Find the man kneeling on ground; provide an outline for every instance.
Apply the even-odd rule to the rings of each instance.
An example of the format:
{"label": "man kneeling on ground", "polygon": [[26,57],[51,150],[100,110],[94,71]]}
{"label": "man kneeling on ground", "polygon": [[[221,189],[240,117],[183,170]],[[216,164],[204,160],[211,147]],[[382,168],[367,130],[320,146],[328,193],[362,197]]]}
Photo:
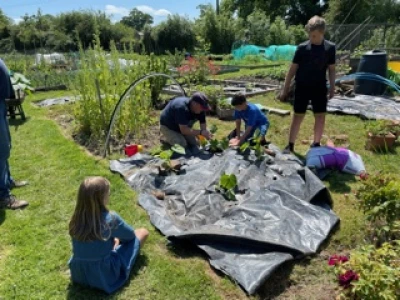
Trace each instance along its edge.
{"label": "man kneeling on ground", "polygon": [[[206,95],[202,93],[196,93],[191,97],[178,97],[170,101],[161,113],[160,122],[160,130],[165,142],[172,146],[177,144],[190,151],[196,152],[198,149],[198,143],[196,136],[203,135],[207,140],[212,137],[211,133],[207,130],[206,117],[205,112],[210,110],[210,109]],[[191,129],[196,121],[200,121],[200,130]]]}

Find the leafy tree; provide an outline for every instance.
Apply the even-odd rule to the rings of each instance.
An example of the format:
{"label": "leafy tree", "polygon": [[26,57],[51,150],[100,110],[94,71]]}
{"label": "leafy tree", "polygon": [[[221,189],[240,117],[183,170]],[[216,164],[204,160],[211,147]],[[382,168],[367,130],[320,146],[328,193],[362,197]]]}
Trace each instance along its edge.
{"label": "leafy tree", "polygon": [[270,44],[273,45],[280,45],[289,44],[291,40],[290,34],[286,27],[286,25],[283,19],[279,17],[275,20],[275,22],[271,24],[270,29]]}
{"label": "leafy tree", "polygon": [[285,17],[287,6],[287,0],[228,0],[224,0],[221,4],[221,10],[232,15],[236,12],[238,17],[246,20],[249,15],[252,14],[255,9],[259,9],[263,11],[270,17],[270,21],[273,22],[277,16]]}
{"label": "leafy tree", "polygon": [[143,29],[146,24],[150,24],[149,25],[153,24],[153,17],[150,15],[141,11],[136,8],[135,8],[130,11],[129,15],[122,18],[121,23],[125,25],[135,29],[135,30],[140,31]]}
{"label": "leafy tree", "polygon": [[325,13],[327,9],[329,4],[329,0],[326,0],[322,2],[319,0],[288,0],[287,19],[290,24],[298,25],[299,24],[305,25],[311,17],[317,15],[321,16]]}
{"label": "leafy tree", "polygon": [[136,30],[128,26],[127,26],[120,22],[119,22],[112,26],[111,29],[111,35],[112,39],[116,42],[117,47],[123,49],[121,48],[127,47],[131,44],[138,44],[138,39]]}
{"label": "leafy tree", "polygon": [[269,33],[268,35],[270,25],[269,20],[264,12],[259,9],[255,9],[247,18],[247,23],[246,28],[248,29],[247,33],[249,36],[249,42],[256,45],[265,46],[269,44]]}
{"label": "leafy tree", "polygon": [[197,7],[200,9],[200,15],[195,23],[196,31],[198,34],[197,40],[201,49],[209,51],[216,54],[229,53],[231,50],[232,45],[235,40],[235,20],[225,14],[217,15],[213,7],[210,5],[201,5]]}
{"label": "leafy tree", "polygon": [[295,45],[297,45],[307,40],[308,37],[307,36],[304,26],[300,25],[294,26],[296,25],[292,25],[287,29],[289,30],[290,40],[290,44]]}
{"label": "leafy tree", "polygon": [[156,44],[152,28],[150,25],[145,25],[145,26],[143,29],[143,36],[142,41],[144,48],[147,53],[152,53],[156,52]]}
{"label": "leafy tree", "polygon": [[192,51],[196,44],[196,38],[193,23],[188,19],[175,14],[168,16],[167,20],[161,23],[153,29],[153,36],[157,47],[156,52],[161,53],[165,53],[168,49],[171,53],[175,51],[175,49],[180,50],[187,49],[185,50]]}
{"label": "leafy tree", "polygon": [[11,19],[4,14],[4,13],[0,8],[0,30],[2,30],[6,27],[10,26],[11,24]]}
{"label": "leafy tree", "polygon": [[328,22],[332,24],[339,24],[345,21],[346,24],[359,24],[366,20],[369,16],[373,16],[373,23],[384,23],[393,22],[398,23],[400,18],[400,3],[396,0],[330,0],[329,4],[329,8],[326,13],[325,16]]}
{"label": "leafy tree", "polygon": [[11,34],[11,28],[12,22],[10,18],[5,15],[1,9],[0,10],[0,50],[7,52],[11,51],[13,47],[13,44]]}

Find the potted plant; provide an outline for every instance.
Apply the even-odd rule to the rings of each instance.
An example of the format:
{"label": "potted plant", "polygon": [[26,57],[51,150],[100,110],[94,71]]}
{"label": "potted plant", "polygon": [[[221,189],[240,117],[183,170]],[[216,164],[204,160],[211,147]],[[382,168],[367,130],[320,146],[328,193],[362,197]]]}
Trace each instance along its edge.
{"label": "potted plant", "polygon": [[394,134],[396,137],[397,139],[400,135],[400,121],[388,121],[387,124],[387,126],[390,132]]}
{"label": "potted plant", "polygon": [[367,133],[367,137],[366,150],[387,150],[393,147],[394,143],[396,140],[396,136],[392,133],[388,127],[387,121],[380,120],[375,122],[370,122],[366,125]]}
{"label": "potted plant", "polygon": [[234,118],[234,108],[231,104],[230,101],[232,100],[229,98],[227,99],[222,99],[218,101],[217,108],[217,115],[219,119],[224,120],[233,120]]}

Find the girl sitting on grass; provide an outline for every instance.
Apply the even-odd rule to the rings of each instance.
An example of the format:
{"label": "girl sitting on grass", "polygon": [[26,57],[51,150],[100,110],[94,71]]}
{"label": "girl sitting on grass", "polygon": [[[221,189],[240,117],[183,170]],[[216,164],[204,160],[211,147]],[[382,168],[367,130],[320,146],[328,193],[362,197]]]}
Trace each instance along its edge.
{"label": "girl sitting on grass", "polygon": [[84,180],[79,188],[76,207],[69,225],[69,233],[72,239],[72,246],[73,254],[69,262],[72,281],[84,285],[100,289],[109,294],[114,292],[127,282],[130,272],[135,262],[139,252],[140,246],[142,246],[148,236],[149,232],[143,228],[135,230],[127,224],[124,221],[119,215],[114,212],[110,212],[107,206],[109,201],[110,189],[110,185],[109,181],[102,177],[89,177]]}

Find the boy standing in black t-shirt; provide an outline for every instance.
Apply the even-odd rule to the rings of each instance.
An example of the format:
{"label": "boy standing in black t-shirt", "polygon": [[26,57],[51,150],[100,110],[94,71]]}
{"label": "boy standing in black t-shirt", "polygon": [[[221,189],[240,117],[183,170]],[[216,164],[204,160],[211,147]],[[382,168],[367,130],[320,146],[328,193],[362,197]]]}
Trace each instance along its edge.
{"label": "boy standing in black t-shirt", "polygon": [[[314,133],[314,141],[311,147],[319,147],[323,133],[325,124],[325,116],[327,109],[327,101],[334,96],[335,74],[336,48],[334,44],[324,39],[325,27],[325,19],[315,16],[308,21],[306,28],[310,39],[298,46],[291,66],[285,80],[284,89],[280,97],[283,101],[287,96],[290,88],[290,84],[294,76],[296,81],[294,108],[294,114],[291,125],[290,132],[289,143],[285,149],[286,153],[294,151],[294,145],[310,99],[311,101],[315,118]],[[326,72],[329,69],[329,96],[327,95]]]}

